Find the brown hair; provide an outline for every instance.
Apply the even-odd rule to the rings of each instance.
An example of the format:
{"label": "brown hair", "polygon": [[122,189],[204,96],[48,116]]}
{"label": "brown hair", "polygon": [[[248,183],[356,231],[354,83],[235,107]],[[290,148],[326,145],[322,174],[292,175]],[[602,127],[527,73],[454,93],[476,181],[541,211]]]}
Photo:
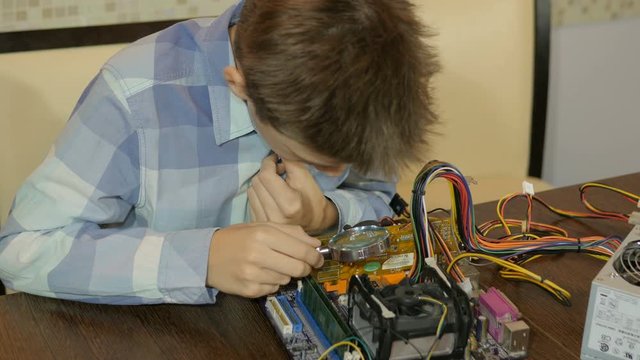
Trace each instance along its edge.
{"label": "brown hair", "polygon": [[255,106],[257,117],[283,134],[300,142],[325,155],[350,164],[364,173],[373,172],[393,177],[403,165],[419,159],[425,147],[425,135],[436,119],[432,106],[429,82],[438,69],[435,53],[424,41],[430,34],[417,18],[412,3],[404,0],[246,0],[238,23],[234,48],[247,85],[247,92]]}

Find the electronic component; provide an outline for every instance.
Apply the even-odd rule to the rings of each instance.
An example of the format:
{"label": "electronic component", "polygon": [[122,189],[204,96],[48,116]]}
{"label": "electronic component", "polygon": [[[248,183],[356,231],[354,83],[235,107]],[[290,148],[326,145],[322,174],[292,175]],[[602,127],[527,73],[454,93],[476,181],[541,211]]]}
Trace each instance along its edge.
{"label": "electronic component", "polygon": [[486,343],[487,339],[488,329],[488,321],[486,316],[481,315],[477,317],[476,324],[476,340],[480,343],[482,344]]}
{"label": "electronic component", "polygon": [[392,285],[381,288],[371,281],[367,275],[355,276],[351,279],[349,287],[349,324],[375,355],[376,359],[406,359],[427,357],[430,353],[434,356],[449,356],[453,358],[463,358],[471,326],[471,314],[467,295],[452,281],[453,287],[449,287],[432,267],[424,267],[426,282],[411,284],[406,280],[397,285]]}
{"label": "electronic component", "polygon": [[581,359],[611,360],[616,359],[640,359],[640,225],[633,228],[614,255],[608,261],[594,279],[592,283],[582,344]]}
{"label": "electronic component", "polygon": [[[353,335],[353,332],[337,312],[335,307],[329,300],[321,288],[313,279],[307,278],[302,280],[302,287],[300,291],[299,301],[303,304],[311,316],[315,321],[319,329],[323,335],[328,340],[330,344],[336,343],[345,339]],[[344,351],[343,349],[336,350],[342,357]]]}
{"label": "electronic component", "polygon": [[516,306],[500,291],[492,287],[479,296],[479,312],[488,319],[488,332],[498,343],[502,343],[504,334],[504,324],[515,321],[520,318],[520,313]]}
{"label": "electronic component", "polygon": [[[413,227],[407,223],[388,226],[384,228],[388,233],[388,243],[387,250],[382,254],[357,261],[345,263],[327,259],[321,269],[315,271],[311,274],[323,287],[325,291],[340,294],[347,294],[349,278],[354,275],[367,274],[374,281],[384,286],[396,284],[408,276],[408,273],[414,265],[415,259],[413,235]],[[323,244],[327,244],[331,238],[319,237]]]}
{"label": "electronic component", "polygon": [[287,337],[293,334],[293,326],[287,315],[283,309],[281,305],[274,296],[270,296],[266,298],[266,303],[265,305],[270,318],[275,326],[282,336]]}
{"label": "electronic component", "polygon": [[523,320],[519,320],[521,314],[515,305],[509,300],[505,294],[494,288],[490,288],[480,294],[477,301],[477,316],[475,320],[475,334],[470,339],[470,351],[473,359],[480,360],[493,359],[497,360],[510,359],[522,359],[527,358],[530,333],[530,328]]}
{"label": "electronic component", "polygon": [[517,357],[523,357],[527,355],[530,333],[530,328],[524,321],[521,320],[515,321],[504,324],[504,336],[502,344],[504,348],[509,354],[510,356]]}
{"label": "electronic component", "polygon": [[[301,291],[306,287],[301,281],[300,289],[289,286],[282,289],[277,296],[270,296],[265,299],[264,304],[264,309],[267,317],[273,325],[282,342],[287,349],[292,359],[297,360],[315,360],[328,348],[332,345],[320,328],[314,316],[306,306],[302,300],[302,295]],[[341,359],[340,348],[328,355],[328,359],[333,360],[337,360]],[[325,327],[330,320],[325,319],[323,323]],[[290,333],[288,323],[291,323]],[[306,295],[312,297],[311,292]]]}
{"label": "electronic component", "polygon": [[293,334],[294,333],[301,333],[303,325],[298,316],[294,311],[291,305],[287,299],[284,295],[280,295],[276,297],[276,298],[291,324]]}
{"label": "electronic component", "polygon": [[[411,224],[401,223],[387,226],[389,245],[385,254],[350,263],[326,261],[324,266],[299,282],[297,287],[288,286],[265,301],[265,310],[291,356],[295,360],[315,360],[333,344],[354,337],[367,359],[407,359],[428,358],[431,350],[431,358],[495,359],[499,360],[526,358],[529,334],[527,325],[520,321],[503,322],[503,345],[488,333],[489,319],[484,314],[473,320],[469,299],[450,276],[434,268],[440,265],[432,257],[422,269],[421,281],[416,283],[410,281],[408,274],[415,265],[413,230]],[[360,307],[356,306],[356,294],[350,289],[353,275],[368,279],[367,292],[360,289]],[[331,360],[338,360],[358,355],[341,345],[326,356]],[[463,260],[463,273],[475,282],[479,274],[474,266]],[[490,289],[484,300],[494,307],[494,296],[510,304],[504,295],[498,296]],[[386,321],[379,316],[375,306],[386,309],[392,316]],[[446,305],[447,313],[443,319],[442,306],[436,302],[420,301],[419,297],[427,297]],[[380,301],[370,305],[362,294],[372,294]],[[442,219],[440,230],[445,231],[447,219]],[[437,334],[441,318],[443,320],[439,340]],[[319,237],[326,245],[330,237]]]}

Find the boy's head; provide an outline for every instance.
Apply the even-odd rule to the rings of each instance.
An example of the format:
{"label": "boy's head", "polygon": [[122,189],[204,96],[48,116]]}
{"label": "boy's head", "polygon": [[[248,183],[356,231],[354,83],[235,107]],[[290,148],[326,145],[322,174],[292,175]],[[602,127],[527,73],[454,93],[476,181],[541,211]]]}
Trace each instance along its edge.
{"label": "boy's head", "polygon": [[438,68],[433,50],[425,44],[426,30],[419,22],[411,4],[404,0],[246,0],[240,19],[236,27],[233,45],[241,79],[226,74],[233,90],[246,98],[259,126],[270,130],[299,145],[310,154],[319,155],[321,161],[310,161],[299,154],[297,159],[314,164],[351,164],[360,171],[394,176],[402,165],[417,159],[424,148],[424,136],[436,118],[432,109],[429,82]]}

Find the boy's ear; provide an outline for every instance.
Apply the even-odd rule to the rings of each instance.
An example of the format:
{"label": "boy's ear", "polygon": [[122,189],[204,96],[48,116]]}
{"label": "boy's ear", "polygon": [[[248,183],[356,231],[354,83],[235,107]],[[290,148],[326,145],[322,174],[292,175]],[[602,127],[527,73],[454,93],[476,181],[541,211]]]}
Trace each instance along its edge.
{"label": "boy's ear", "polygon": [[224,70],[224,77],[233,93],[244,101],[248,101],[248,97],[246,91],[246,86],[244,78],[240,71],[236,67],[232,66],[227,66]]}

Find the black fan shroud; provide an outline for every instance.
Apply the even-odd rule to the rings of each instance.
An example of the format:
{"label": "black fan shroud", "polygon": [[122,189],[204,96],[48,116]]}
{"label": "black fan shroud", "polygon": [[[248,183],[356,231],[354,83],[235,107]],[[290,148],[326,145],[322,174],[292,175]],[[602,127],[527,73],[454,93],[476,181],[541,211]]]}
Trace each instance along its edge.
{"label": "black fan shroud", "polygon": [[395,333],[406,338],[413,338],[423,336],[430,336],[435,335],[441,318],[443,313],[442,307],[435,303],[422,300],[419,297],[429,297],[440,301],[451,308],[453,304],[438,285],[433,283],[403,284],[392,286],[387,286],[379,292],[382,302],[386,305],[388,309],[397,315],[393,323],[393,329]]}

